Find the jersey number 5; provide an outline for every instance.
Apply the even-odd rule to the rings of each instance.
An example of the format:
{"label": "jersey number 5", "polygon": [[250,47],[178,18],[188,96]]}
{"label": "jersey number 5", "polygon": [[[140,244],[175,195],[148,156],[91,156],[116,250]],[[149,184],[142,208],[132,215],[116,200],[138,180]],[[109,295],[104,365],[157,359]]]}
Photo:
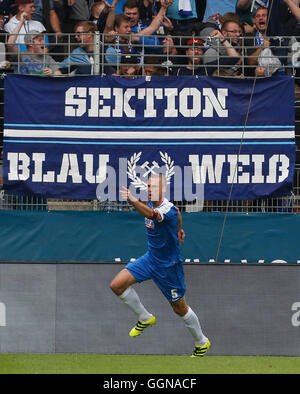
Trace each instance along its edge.
{"label": "jersey number 5", "polygon": [[172,299],[174,299],[178,298],[178,296],[177,289],[171,289],[171,293]]}

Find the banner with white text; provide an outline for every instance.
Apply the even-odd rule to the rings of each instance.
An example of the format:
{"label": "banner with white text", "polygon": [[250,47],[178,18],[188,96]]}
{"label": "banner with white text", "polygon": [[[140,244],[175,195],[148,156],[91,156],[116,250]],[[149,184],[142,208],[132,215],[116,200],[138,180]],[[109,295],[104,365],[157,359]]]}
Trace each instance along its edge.
{"label": "banner with white text", "polygon": [[22,76],[11,74],[5,80],[4,155],[4,187],[7,193],[23,195],[33,195],[51,198],[121,200],[119,193],[120,186],[128,186],[135,196],[141,199],[147,199],[147,181],[150,175],[161,173],[165,176],[168,184],[167,197],[172,200],[200,200],[255,199],[291,195],[295,162],[294,95],[294,79],[289,76],[279,76],[254,80],[208,77],[159,77],[130,79],[111,76],[59,77]]}

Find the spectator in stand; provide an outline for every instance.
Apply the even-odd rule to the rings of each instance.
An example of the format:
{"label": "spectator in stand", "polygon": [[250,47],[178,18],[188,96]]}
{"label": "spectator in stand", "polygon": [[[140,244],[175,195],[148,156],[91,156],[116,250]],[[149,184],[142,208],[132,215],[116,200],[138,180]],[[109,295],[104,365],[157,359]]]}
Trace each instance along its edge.
{"label": "spectator in stand", "polygon": [[206,0],[206,7],[203,19],[205,22],[211,17],[216,14],[224,15],[225,13],[230,12],[235,12],[236,6],[236,0]]}
{"label": "spectator in stand", "polygon": [[15,2],[14,0],[2,0],[0,3],[0,14],[4,15],[6,20],[6,21],[12,17],[13,15],[12,16],[13,7],[12,7]]}
{"label": "spectator in stand", "polygon": [[250,67],[247,68],[247,76],[255,76],[255,69],[258,65],[258,57],[263,50],[265,48],[270,46],[270,42],[267,36],[268,9],[264,7],[258,7],[254,13],[252,18],[253,22],[254,30],[252,34],[246,34],[245,36],[246,38],[244,43],[246,50],[246,57],[245,61]]}
{"label": "spectator in stand", "polygon": [[[140,19],[143,21],[145,25],[150,25],[152,21],[153,17],[157,15],[159,11],[161,3],[160,0],[136,0],[138,4]],[[115,9],[115,14],[118,15],[122,13],[123,13],[124,4],[129,0],[119,0],[116,2]],[[107,4],[108,2],[112,7],[115,0],[107,0]]]}
{"label": "spectator in stand", "polygon": [[70,29],[70,25],[68,22],[69,12],[71,8],[74,4],[76,0],[53,0],[54,4],[54,8],[59,20],[61,27],[63,33],[69,33],[73,32],[72,28],[73,24],[71,24],[71,31]]}
{"label": "spectator in stand", "polygon": [[[98,2],[94,2],[91,8],[90,16],[89,20],[95,23],[97,26],[100,15],[104,12],[105,8],[108,8],[105,3],[104,1],[96,1]],[[104,26],[105,28],[105,23]]]}
{"label": "spectator in stand", "polygon": [[94,22],[97,26],[99,32],[102,33],[104,32],[104,28],[105,28],[110,9],[110,4],[103,0],[94,3],[91,8],[91,13],[90,20]]}
{"label": "spectator in stand", "polygon": [[[130,20],[131,29],[133,33],[139,33],[144,30],[149,26],[150,26],[155,18],[147,19],[142,19],[140,15],[140,9],[141,3],[137,0],[127,0],[124,4],[122,14],[127,16]],[[163,11],[164,15],[160,26],[158,26],[157,31],[161,34],[166,34],[173,29],[173,25],[166,15],[166,9],[172,4],[173,0],[160,0],[160,6],[156,9],[159,9],[158,13],[154,16],[162,16],[161,11]],[[115,15],[120,15],[115,11],[117,10],[118,0],[113,0],[111,7],[111,10],[107,19],[106,25],[104,31],[105,34],[109,34],[114,28],[114,21]],[[147,34],[150,35],[157,33],[152,31]],[[109,43],[109,37],[106,37],[105,41]],[[151,45],[150,41],[147,45]],[[164,7],[161,7],[162,3]]]}
{"label": "spectator in stand", "polygon": [[122,56],[119,68],[116,74],[112,74],[114,75],[121,76],[131,79],[136,78],[140,73],[140,67],[137,61],[137,57],[130,54],[128,54]]}
{"label": "spectator in stand", "polygon": [[[64,58],[63,54],[65,50],[62,45],[63,39],[61,24],[57,13],[54,8],[54,0],[50,0],[46,1],[42,0],[34,0],[35,11],[32,17],[33,20],[41,22],[45,27],[47,32],[56,34],[50,34],[45,37],[46,43],[49,44],[49,52],[53,57],[56,61],[60,61]],[[58,54],[61,53],[61,55]]]}
{"label": "spectator in stand", "polygon": [[106,63],[116,66],[120,63],[122,54],[131,54],[135,53],[135,48],[130,41],[131,33],[130,19],[126,15],[120,14],[115,17],[114,24],[114,30],[110,31],[111,37],[109,37],[110,40],[113,36],[113,42],[112,40],[113,45],[111,45],[106,49],[105,56]]}
{"label": "spectator in stand", "polygon": [[[135,0],[128,0],[124,3],[123,8],[123,14],[127,16],[130,20],[131,31],[134,33],[138,33],[143,30],[148,26],[140,17],[139,10],[139,1]],[[150,24],[152,21],[151,19]]]}
{"label": "spectator in stand", "polygon": [[252,17],[253,15],[257,10],[257,9],[262,7],[267,8],[269,7],[270,0],[237,0],[236,5],[236,11],[237,15],[241,18],[242,22],[245,22],[250,25],[253,25],[253,21]]}
{"label": "spectator in stand", "polygon": [[51,32],[56,33],[60,37],[62,33],[61,29],[61,25],[57,14],[54,8],[54,1],[52,0],[47,1],[49,2],[45,2],[42,0],[34,0],[34,5],[35,11],[33,15],[32,16],[32,20],[38,21],[44,25],[46,29],[47,32]]}
{"label": "spectator in stand", "polygon": [[221,26],[228,20],[235,21],[240,24],[242,24],[242,22],[240,18],[236,13],[232,12],[229,12],[225,13],[222,17],[222,21]]}
{"label": "spectator in stand", "polygon": [[27,19],[27,15],[24,11],[20,16],[20,21],[8,39],[7,46],[10,53],[17,63],[15,66],[15,71],[21,74],[38,74],[50,76],[56,74],[62,74],[58,71],[59,67],[52,57],[48,53],[48,49],[45,44],[44,34],[36,30],[32,30],[26,33],[24,39],[27,51],[25,52],[20,50],[16,43],[17,38],[19,33]]}
{"label": "spectator in stand", "polygon": [[[60,70],[63,74],[74,72],[77,74],[93,74],[93,70],[94,60],[93,56],[94,52],[94,45],[95,33],[97,30],[97,26],[91,21],[81,21],[76,25],[74,29],[77,45],[70,55],[59,64]],[[115,70],[109,68],[105,66],[103,70],[102,69],[102,74],[112,74]]]}
{"label": "spectator in stand", "polygon": [[[25,34],[32,30],[35,30],[41,32],[45,32],[46,30],[45,26],[41,22],[33,20],[32,17],[35,11],[34,0],[16,0],[14,5],[16,5],[18,10],[16,15],[9,19],[9,20],[4,26],[4,30],[10,34],[14,31],[19,24],[21,19],[21,15],[25,12],[26,18],[24,22],[23,22],[20,30],[16,39],[16,44],[24,44],[24,40]],[[26,51],[26,47],[27,46],[23,45],[22,49]]]}
{"label": "spectator in stand", "polygon": [[75,0],[72,5],[68,6],[68,12],[65,18],[64,27],[64,32],[71,33],[73,32],[76,24],[81,21],[86,21],[90,20],[91,10],[92,5],[94,2],[94,0]]}
{"label": "spectator in stand", "polygon": [[229,68],[235,67],[235,68],[240,66],[242,62],[242,47],[241,38],[243,34],[243,30],[241,24],[236,21],[236,20],[226,20],[221,27],[221,31],[217,29],[210,33],[211,40],[206,41],[208,46],[203,57],[203,62],[208,68],[209,75],[211,75],[215,68],[221,66],[221,67],[230,66]]}
{"label": "spectator in stand", "polygon": [[114,20],[114,31],[109,32],[114,39],[110,46],[107,48],[105,58],[107,63],[116,67],[120,62],[122,53],[138,54],[140,58],[140,64],[142,64],[142,46],[145,45],[144,49],[146,53],[161,52],[159,36],[148,37],[155,33],[159,28],[165,17],[166,11],[168,7],[168,1],[163,1],[159,13],[149,26],[144,29],[139,31],[136,33],[132,33],[133,18],[131,18],[123,14],[117,15]]}
{"label": "spectator in stand", "polygon": [[154,17],[158,14],[160,7],[160,1],[152,0],[140,0],[139,3],[139,11],[140,19],[147,25],[149,25],[152,21],[153,17]]}
{"label": "spectator in stand", "polygon": [[163,49],[162,62],[162,66],[166,68],[167,70],[167,74],[170,75],[176,75],[178,67],[183,63],[184,56],[180,54],[179,38],[171,35],[166,35],[162,41]]}
{"label": "spectator in stand", "polygon": [[0,15],[0,42],[5,43],[6,41],[7,32],[4,29],[5,19],[5,15],[1,14]]}
{"label": "spectator in stand", "polygon": [[[190,0],[182,2],[179,0],[174,0],[169,7],[167,12],[167,16],[170,20],[173,26],[173,30],[172,34],[178,36],[185,32],[190,31],[193,25],[198,21],[198,17],[195,2],[195,0]],[[181,8],[182,3],[185,5]]]}
{"label": "spectator in stand", "polygon": [[[123,14],[129,17],[130,21],[131,29],[132,33],[138,33],[147,28],[152,22],[154,18],[148,19],[141,19],[139,9],[141,3],[137,0],[127,0],[123,7]],[[173,26],[170,20],[166,17],[166,13],[164,12],[163,24],[160,25],[157,30],[162,34],[165,34],[164,25],[168,30],[172,30]],[[173,3],[173,0],[162,0],[161,5],[167,8]],[[161,6],[160,6],[156,16],[160,15]],[[155,32],[151,33],[155,35]]]}
{"label": "spectator in stand", "polygon": [[199,36],[202,40],[206,41],[207,39],[213,31],[220,29],[221,27],[217,21],[213,19],[211,19],[206,22],[199,22],[199,21],[193,25],[191,29],[191,33],[196,36]]}
{"label": "spectator in stand", "polygon": [[177,75],[208,75],[205,65],[203,65],[204,43],[201,39],[195,38],[187,38],[185,45],[186,49],[185,52],[187,60],[187,65],[179,67],[177,71]]}
{"label": "spectator in stand", "polygon": [[[246,35],[245,43],[246,53],[246,63],[250,66],[246,68],[246,76],[252,76],[257,75],[261,76],[261,70],[255,70],[258,66],[262,66],[260,62],[261,60],[266,68],[269,59],[269,65],[272,66],[273,62],[278,65],[280,64],[276,61],[280,59],[274,57],[275,53],[275,49],[273,46],[274,41],[270,40],[267,36],[268,16],[268,9],[263,7],[259,7],[256,11],[253,16],[253,24],[255,28],[254,32],[250,35]],[[267,48],[271,50],[263,59],[263,51]],[[277,69],[273,72],[277,71],[278,66]]]}
{"label": "spectator in stand", "polygon": [[294,0],[283,0],[284,2],[288,7],[291,13],[295,16],[298,21],[300,20],[300,14],[299,1],[295,2]]}
{"label": "spectator in stand", "polygon": [[152,76],[168,76],[168,69],[164,66],[162,62],[162,58],[158,56],[146,56],[144,60],[143,68],[142,69],[143,75],[147,77]]}
{"label": "spectator in stand", "polygon": [[283,0],[284,2],[284,6],[285,6],[282,11],[282,35],[285,36],[294,36],[298,37],[300,36],[300,15],[299,0],[287,0]]}
{"label": "spectator in stand", "polygon": [[267,30],[266,34],[270,37],[275,36],[279,36],[290,35],[286,33],[286,15],[287,9],[285,0],[237,0],[236,10],[237,14],[238,14],[243,22],[245,22],[245,30],[248,34],[249,26],[253,24],[253,16],[259,8],[263,7],[268,9],[268,17]]}
{"label": "spectator in stand", "polygon": [[97,26],[91,21],[83,21],[77,23],[74,28],[75,37],[76,43],[76,48],[72,50],[71,54],[60,63],[60,68],[63,74],[65,73],[69,73],[83,66],[85,70],[88,70],[87,75],[92,73],[94,45],[94,35],[97,30]]}

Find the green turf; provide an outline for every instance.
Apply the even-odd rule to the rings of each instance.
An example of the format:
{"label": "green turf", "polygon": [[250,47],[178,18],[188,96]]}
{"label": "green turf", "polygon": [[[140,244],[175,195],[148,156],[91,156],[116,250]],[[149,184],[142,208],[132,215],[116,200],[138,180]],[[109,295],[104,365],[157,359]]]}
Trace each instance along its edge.
{"label": "green turf", "polygon": [[195,359],[188,356],[166,356],[144,355],[110,355],[88,354],[0,354],[0,374],[240,374],[300,374],[300,357],[239,356],[207,356],[203,358]]}

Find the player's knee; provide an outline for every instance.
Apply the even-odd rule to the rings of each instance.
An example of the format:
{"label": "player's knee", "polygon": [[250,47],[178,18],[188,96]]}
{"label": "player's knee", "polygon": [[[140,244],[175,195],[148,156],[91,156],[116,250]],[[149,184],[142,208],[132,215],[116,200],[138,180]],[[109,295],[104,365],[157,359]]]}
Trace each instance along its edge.
{"label": "player's knee", "polygon": [[171,304],[171,305],[173,309],[173,310],[177,315],[182,316],[182,312],[183,314],[181,306],[174,303]]}
{"label": "player's knee", "polygon": [[171,302],[171,306],[172,306],[174,312],[178,315],[182,317],[183,316],[187,313],[188,309],[188,307],[186,303],[184,302]]}
{"label": "player's knee", "polygon": [[119,295],[123,292],[120,292],[120,289],[116,281],[115,280],[112,280],[111,284],[110,282],[110,289],[117,295]]}

